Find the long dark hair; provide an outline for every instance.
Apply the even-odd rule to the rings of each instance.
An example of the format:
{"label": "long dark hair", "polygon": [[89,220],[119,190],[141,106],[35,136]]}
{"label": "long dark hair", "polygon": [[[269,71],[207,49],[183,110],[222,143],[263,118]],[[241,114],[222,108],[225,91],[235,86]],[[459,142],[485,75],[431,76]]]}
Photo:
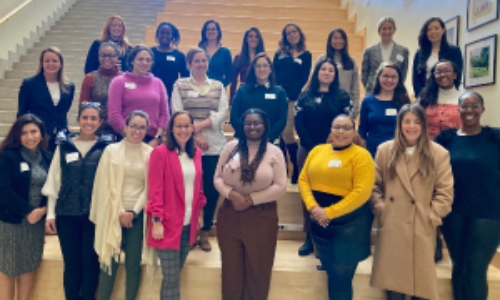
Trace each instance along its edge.
{"label": "long dark hair", "polygon": [[445,24],[441,18],[437,17],[432,17],[425,22],[420,31],[418,38],[418,42],[420,50],[420,55],[418,60],[417,69],[418,73],[425,73],[427,69],[426,65],[427,61],[431,54],[432,48],[432,44],[429,40],[427,36],[427,32],[429,24],[435,21],[439,22],[444,31],[441,41],[439,55],[441,58],[441,54],[448,52],[450,46],[448,42]]}
{"label": "long dark hair", "polygon": [[218,32],[217,40],[218,44],[222,38],[222,33],[221,28],[218,22],[214,20],[210,19],[211,20],[207,20],[204,24],[201,31],[201,39],[198,45],[198,47],[204,48],[206,45],[207,40],[206,35],[207,28],[209,24],[213,23],[216,27]]}
{"label": "long dark hair", "polygon": [[301,52],[306,50],[306,39],[304,34],[302,30],[297,24],[293,23],[289,23],[284,26],[284,27],[281,34],[281,39],[279,43],[279,52],[284,53],[289,53],[291,49],[291,45],[288,41],[286,31],[287,27],[292,26],[298,31],[300,38],[298,43],[296,47],[297,51]]}
{"label": "long dark hair", "polygon": [[248,146],[246,137],[238,138],[238,143],[231,153],[228,160],[238,153],[240,153],[240,158],[241,174],[240,179],[243,185],[249,184],[250,186],[255,179],[255,174],[265,154],[267,147],[268,135],[270,123],[267,114],[263,111],[256,108],[252,108],[247,110],[242,114],[241,119],[241,132],[244,132],[244,121],[248,115],[253,114],[259,115],[263,122],[264,130],[258,150],[255,156],[251,162],[249,162],[249,157]]}
{"label": "long dark hair", "polygon": [[329,34],[327,39],[326,48],[326,56],[332,59],[333,60],[334,59],[334,55],[336,50],[331,46],[331,42],[332,38],[335,33],[339,33],[344,41],[345,43],[344,47],[339,52],[341,56],[342,64],[344,70],[349,70],[353,69],[354,64],[352,59],[349,54],[348,47],[348,38],[346,33],[343,29],[339,28],[334,28]]}
{"label": "long dark hair", "polygon": [[440,59],[431,69],[429,78],[427,79],[425,87],[422,90],[419,96],[419,102],[422,107],[426,108],[427,106],[437,104],[439,91],[439,85],[437,84],[434,72],[438,64],[443,63],[448,63],[452,66],[453,70],[457,75],[457,78],[453,81],[456,88],[460,83],[460,79],[458,75],[460,71],[455,63],[451,61],[443,59]]}
{"label": "long dark hair", "polygon": [[377,70],[375,80],[376,80],[374,89],[373,94],[378,95],[381,91],[380,77],[382,73],[385,68],[389,68],[393,69],[397,72],[398,76],[398,83],[394,91],[393,100],[395,104],[398,109],[402,107],[403,105],[411,103],[410,99],[407,92],[405,85],[404,87],[403,77],[400,69],[395,63],[391,62],[382,62]]}
{"label": "long dark hair", "polygon": [[248,70],[247,78],[245,84],[248,88],[252,89],[253,88],[257,85],[257,79],[255,73],[255,67],[258,59],[262,58],[266,59],[270,67],[270,71],[271,71],[268,78],[268,81],[271,86],[275,86],[275,78],[274,71],[271,58],[264,52],[255,55],[254,59],[252,61],[249,69]]}
{"label": "long dark hair", "polygon": [[153,62],[154,62],[154,55],[151,49],[148,47],[144,45],[136,45],[136,46],[132,48],[132,49],[128,55],[127,59],[127,63],[130,70],[133,70],[133,66],[132,63],[140,52],[145,51],[149,53]]}
{"label": "long dark hair", "polygon": [[254,27],[250,27],[245,33],[243,38],[241,50],[238,58],[235,62],[234,64],[235,68],[239,68],[246,65],[250,64],[250,58],[248,40],[247,42],[248,37],[251,32],[255,32],[259,41],[255,50],[256,55],[258,53],[265,52],[265,48],[263,38],[258,28]]}
{"label": "long dark hair", "polygon": [[171,43],[173,46],[177,46],[180,42],[180,33],[177,27],[173,24],[169,22],[161,22],[158,26],[156,30],[155,37],[155,39],[158,39],[160,29],[164,27],[170,27],[172,34],[172,38]]}
{"label": "long dark hair", "polygon": [[[186,111],[176,111],[170,118],[167,126],[167,130],[165,144],[169,151],[177,150],[179,154],[181,150],[180,146],[175,138],[173,133],[175,120],[179,115],[187,115],[190,119],[191,125],[194,125],[194,121],[192,116]],[[189,158],[193,158],[196,152],[196,148],[193,133],[185,145],[185,151]]]}
{"label": "long dark hair", "polygon": [[43,150],[47,149],[49,137],[48,136],[45,125],[37,116],[28,113],[21,116],[16,120],[10,129],[7,135],[3,141],[0,146],[0,152],[1,152],[7,149],[18,149],[22,146],[21,139],[22,134],[22,130],[25,125],[32,124],[36,125],[38,127],[41,134],[41,140],[38,147]]}

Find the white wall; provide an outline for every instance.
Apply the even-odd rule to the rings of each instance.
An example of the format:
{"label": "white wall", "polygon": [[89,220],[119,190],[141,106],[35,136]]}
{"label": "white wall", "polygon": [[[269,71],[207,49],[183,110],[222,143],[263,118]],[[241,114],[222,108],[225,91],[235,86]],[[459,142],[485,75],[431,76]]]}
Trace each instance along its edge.
{"label": "white wall", "polygon": [[[343,0],[344,4],[348,3],[350,15],[357,14],[357,29],[360,30],[366,27],[367,31],[367,45],[371,45],[379,41],[379,37],[377,31],[377,23],[380,18],[384,16],[391,16],[396,20],[397,30],[396,34],[394,38],[396,42],[406,46],[410,49],[411,63],[414,55],[418,47],[417,37],[423,23],[430,17],[440,17],[445,21],[457,15],[460,15],[459,34],[459,45],[464,53],[465,44],[493,34],[500,34],[500,19],[468,32],[466,26],[467,0]],[[500,127],[500,60],[497,54],[496,78],[497,84],[472,89],[483,95],[485,99],[486,111],[482,120],[484,124]],[[411,70],[410,70],[406,85],[411,92]],[[500,54],[500,45],[497,45],[497,53]]]}

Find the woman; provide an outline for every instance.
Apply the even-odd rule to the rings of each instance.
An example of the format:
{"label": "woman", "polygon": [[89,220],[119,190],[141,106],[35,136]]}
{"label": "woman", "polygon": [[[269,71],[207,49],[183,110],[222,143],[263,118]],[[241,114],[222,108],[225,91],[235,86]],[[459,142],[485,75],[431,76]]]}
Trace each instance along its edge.
{"label": "woman", "polygon": [[[297,157],[299,169],[303,169],[302,168],[309,152],[317,145],[326,143],[331,131],[331,126],[332,122],[338,115],[350,113],[352,108],[349,94],[339,86],[340,79],[338,75],[339,72],[335,63],[329,58],[325,57],[318,61],[315,67],[309,84],[305,92],[300,95],[295,108],[295,124],[298,135],[300,139],[300,144]],[[303,205],[304,219],[304,231],[307,233],[305,242],[299,249],[299,256],[306,256],[313,252],[313,246],[310,234],[310,214]]]}
{"label": "woman", "polygon": [[132,48],[132,46],[129,42],[126,36],[126,28],[124,20],[119,15],[112,15],[107,20],[102,30],[101,37],[93,42],[88,52],[84,68],[84,75],[99,69],[100,65],[99,58],[99,50],[101,43],[107,42],[115,44],[119,48],[119,52],[117,65],[122,71],[127,71],[129,66],[126,61],[128,54]]}
{"label": "woman", "polygon": [[64,262],[64,289],[66,300],[93,300],[98,285],[99,267],[98,258],[94,249],[95,226],[89,219],[90,206],[95,174],[98,164],[107,142],[104,138],[99,138],[96,134],[102,123],[101,110],[95,103],[85,102],[79,110],[77,120],[80,130],[79,135],[60,133],[58,137],[58,144],[49,171],[47,180],[41,192],[48,198],[48,207],[46,225],[47,232],[58,235]]}
{"label": "woman", "polygon": [[144,240],[145,219],[143,212],[147,199],[147,179],[149,159],[152,147],[142,142],[149,127],[148,115],[142,111],[134,110],[127,116],[125,130],[126,136],[121,142],[112,144],[106,148],[100,160],[95,177],[90,214],[90,219],[95,225],[95,235],[94,248],[99,258],[101,268],[98,287],[100,300],[110,299],[113,290],[120,253],[124,250],[126,277],[125,299],[129,300],[136,299],[141,280],[141,256],[144,263],[152,264],[151,249],[145,247]]}
{"label": "woman", "polygon": [[[326,57],[335,62],[336,66],[338,81],[341,88],[349,93],[350,98],[352,105],[352,109],[350,114],[351,118],[356,119],[359,113],[359,103],[360,97],[358,68],[354,58],[349,55],[348,44],[348,37],[344,30],[340,28],[335,28],[329,34],[327,40],[326,53],[319,56],[316,62],[316,66],[319,62],[324,62]],[[331,121],[327,124],[331,125]]]}
{"label": "woman", "polygon": [[243,138],[244,136],[241,115],[250,108],[257,108],[263,110],[266,114],[269,120],[270,124],[268,135],[269,140],[272,144],[279,138],[286,124],[287,113],[288,105],[286,95],[283,89],[275,84],[271,59],[263,52],[257,54],[250,64],[247,78],[245,84],[240,86],[235,96],[231,107],[230,120],[232,126],[235,130],[235,138]]}
{"label": "woman", "polygon": [[151,71],[153,75],[159,78],[163,83],[167,91],[169,99],[171,99],[173,85],[178,78],[189,77],[189,70],[188,70],[184,53],[178,50],[177,48],[180,41],[180,33],[176,26],[168,22],[163,22],[158,25],[155,36],[157,42],[157,46],[151,48],[154,58],[153,66]]}
{"label": "woman", "polygon": [[393,41],[393,37],[396,31],[396,27],[395,20],[391,17],[386,16],[380,19],[378,23],[378,33],[381,39],[380,42],[366,49],[363,54],[362,67],[362,82],[367,93],[373,93],[376,82],[376,73],[378,68],[382,62],[393,62],[400,70],[402,75],[400,80],[403,84],[405,82],[408,69],[409,53],[408,48],[398,44]]}
{"label": "woman", "polygon": [[461,128],[442,131],[435,140],[449,151],[454,180],[455,195],[452,207],[452,211],[443,221],[442,231],[453,263],[452,275],[453,295],[456,300],[486,300],[488,296],[487,270],[500,242],[500,196],[497,191],[500,180],[500,129],[480,125],[480,119],[484,111],[484,101],[481,95],[475,92],[466,92],[459,99],[459,110],[462,123]]}
{"label": "woman", "polygon": [[244,136],[227,144],[220,157],[214,177],[214,183],[217,189],[225,198],[217,213],[217,236],[221,253],[222,267],[222,300],[268,299],[272,270],[276,248],[278,231],[277,200],[285,194],[287,181],[285,161],[280,149],[268,142],[269,122],[265,112],[259,109],[248,109],[242,116],[242,129]]}
{"label": "woman", "polygon": [[188,67],[191,72],[191,77],[179,79],[174,85],[172,97],[172,112],[183,110],[188,112],[194,119],[194,138],[196,145],[203,150],[202,162],[203,176],[203,183],[204,193],[207,199],[207,203],[204,209],[203,220],[203,226],[200,231],[200,239],[199,244],[201,249],[205,251],[211,251],[211,245],[208,239],[209,233],[213,223],[213,219],[219,195],[213,184],[213,177],[221,151],[226,143],[226,139],[222,130],[222,126],[226,119],[228,111],[228,104],[225,89],[221,82],[211,79],[207,76],[208,64],[208,56],[204,49],[198,48],[194,48],[189,50],[186,56]]}
{"label": "woman", "polygon": [[64,62],[62,54],[58,48],[50,47],[41,52],[39,60],[39,66],[35,76],[24,79],[20,87],[18,99],[18,108],[17,117],[29,113],[33,114],[40,118],[45,125],[49,136],[48,145],[48,150],[52,153],[55,149],[55,140],[57,132],[67,128],[67,115],[72,103],[75,89],[74,84],[67,79],[64,74]]}
{"label": "woman", "polygon": [[445,60],[439,60],[439,62],[432,67],[431,74],[428,79],[425,88],[422,90],[419,102],[426,112],[426,116],[429,124],[429,135],[431,139],[435,138],[441,130],[450,129],[455,129],[461,127],[461,120],[458,107],[458,100],[460,96],[460,91],[455,87],[460,84],[459,71],[457,66],[453,62]]}
{"label": "woman", "polygon": [[42,258],[44,239],[44,216],[46,212],[46,198],[40,193],[46,178],[52,156],[49,152],[45,151],[48,141],[48,137],[43,122],[31,113],[18,117],[0,146],[0,199],[0,298],[7,300],[28,300],[35,282],[35,274],[40,265]]}
{"label": "woman", "polygon": [[[261,34],[258,28],[254,27],[250,27],[245,33],[243,39],[240,53],[235,56],[233,63],[232,79],[231,83],[230,92],[230,98],[231,102],[239,85],[245,84],[250,69],[251,62],[253,62],[257,54],[265,52],[264,42]],[[239,84],[237,83],[239,78]]]}
{"label": "woman", "polygon": [[299,173],[297,162],[297,152],[298,146],[295,139],[294,124],[294,110],[295,102],[300,94],[309,77],[311,69],[312,57],[311,53],[306,48],[305,37],[300,27],[294,23],[289,23],[283,28],[280,43],[280,47],[276,53],[273,60],[277,84],[281,86],[286,92],[289,103],[287,119],[287,123],[282,135],[283,140],[285,144],[283,147],[284,154],[288,150],[288,156],[293,168],[291,179],[291,184],[296,184]]}
{"label": "woman", "polygon": [[398,115],[395,139],[380,145],[376,158],[377,175],[371,201],[379,229],[377,233],[371,281],[372,286],[386,290],[388,300],[404,300],[407,295],[413,300],[424,299],[438,299],[438,294],[434,255],[436,243],[436,228],[442,223],[442,219],[450,212],[453,198],[453,180],[448,151],[430,140],[427,133],[428,128],[424,110],[416,104],[403,105]]}
{"label": "woman", "polygon": [[115,132],[123,137],[125,136],[125,119],[129,113],[135,110],[142,110],[148,115],[149,119],[148,130],[144,138],[146,143],[153,147],[157,146],[160,142],[169,117],[168,98],[165,87],[161,81],[150,73],[150,69],[153,61],[153,55],[151,51],[148,47],[141,45],[134,47],[129,56],[127,61],[130,66],[131,72],[126,72],[122,75],[117,77],[111,82],[109,90],[108,115],[108,120]]}
{"label": "woman", "polygon": [[151,155],[149,173],[149,200],[147,205],[148,225],[147,245],[156,249],[162,268],[163,276],[160,299],[165,300],[180,300],[180,273],[189,251],[195,242],[199,223],[200,212],[206,201],[202,187],[202,150],[196,147],[193,135],[193,119],[187,112],[177,111],[169,121],[166,143],[154,149]]}
{"label": "woman", "polygon": [[352,289],[352,282],[358,263],[370,256],[370,237],[372,221],[372,216],[368,203],[375,178],[375,168],[370,154],[363,148],[352,143],[356,135],[354,121],[346,115],[338,115],[332,123],[331,132],[332,144],[326,144],[318,145],[310,151],[300,175],[299,182],[299,191],[306,207],[310,213],[312,238],[318,255],[323,267],[326,271],[328,279],[328,294],[330,300],[351,300],[353,296]]}
{"label": "woman", "polygon": [[114,141],[115,139],[114,131],[107,121],[108,115],[108,97],[109,87],[112,80],[121,73],[117,65],[120,49],[113,43],[103,42],[99,48],[99,59],[100,65],[98,70],[88,73],[83,80],[80,95],[80,109],[83,102],[92,102],[99,106],[103,120],[101,127],[98,132],[99,134],[103,134],[109,137],[109,140]]}
{"label": "woman", "polygon": [[197,46],[204,49],[210,62],[208,72],[207,74],[210,79],[218,81],[222,83],[225,88],[230,84],[232,79],[232,58],[230,50],[222,45],[220,41],[222,37],[222,32],[219,23],[214,20],[208,20],[203,25],[201,33],[201,40]]}
{"label": "woman", "polygon": [[411,103],[403,82],[401,72],[395,64],[383,62],[380,66],[375,76],[376,81],[373,94],[368,94],[361,103],[359,130],[359,134],[366,142],[367,149],[374,158],[378,145],[386,141],[393,139],[396,127],[396,120],[399,109],[405,104]]}
{"label": "woman", "polygon": [[419,34],[418,40],[419,48],[415,54],[413,64],[413,73],[412,80],[415,96],[419,96],[426,83],[427,78],[432,74],[431,69],[440,59],[445,59],[454,63],[457,67],[458,71],[456,75],[458,80],[455,84],[456,89],[460,86],[463,68],[463,60],[461,50],[458,46],[449,45],[446,32],[446,28],[443,20],[437,17],[432,17],[425,22]]}

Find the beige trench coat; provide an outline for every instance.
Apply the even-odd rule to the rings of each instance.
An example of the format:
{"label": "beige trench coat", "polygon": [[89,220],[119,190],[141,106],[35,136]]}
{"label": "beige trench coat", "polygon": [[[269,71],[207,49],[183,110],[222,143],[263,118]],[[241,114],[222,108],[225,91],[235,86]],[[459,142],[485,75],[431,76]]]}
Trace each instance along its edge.
{"label": "beige trench coat", "polygon": [[407,164],[404,154],[396,163],[396,174],[395,178],[390,178],[389,169],[390,152],[395,142],[389,141],[379,146],[376,158],[376,166],[377,176],[371,200],[376,222],[379,226],[374,255],[371,285],[381,289],[394,291],[427,299],[438,299],[437,282],[434,258],[436,239],[436,227],[442,224],[441,219],[450,212],[453,198],[453,180],[448,151],[432,141],[431,149],[435,164],[435,170],[433,178],[425,178],[419,170],[418,155],[413,155]]}

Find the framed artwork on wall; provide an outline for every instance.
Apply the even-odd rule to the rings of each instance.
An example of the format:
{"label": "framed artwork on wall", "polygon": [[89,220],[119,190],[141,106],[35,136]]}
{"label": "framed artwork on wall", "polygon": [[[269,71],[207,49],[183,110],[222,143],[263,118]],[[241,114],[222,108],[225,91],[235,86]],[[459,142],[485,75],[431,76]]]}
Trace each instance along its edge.
{"label": "framed artwork on wall", "polygon": [[465,87],[468,88],[486,85],[490,85],[495,83],[496,75],[497,38],[497,34],[495,34],[469,43],[465,45],[465,59],[464,82]]}
{"label": "framed artwork on wall", "polygon": [[498,10],[499,0],[468,0],[467,13],[467,30],[470,31],[498,19]]}
{"label": "framed artwork on wall", "polygon": [[450,45],[453,45],[458,46],[459,40],[459,17],[458,15],[446,21],[445,22],[446,32],[448,41]]}

